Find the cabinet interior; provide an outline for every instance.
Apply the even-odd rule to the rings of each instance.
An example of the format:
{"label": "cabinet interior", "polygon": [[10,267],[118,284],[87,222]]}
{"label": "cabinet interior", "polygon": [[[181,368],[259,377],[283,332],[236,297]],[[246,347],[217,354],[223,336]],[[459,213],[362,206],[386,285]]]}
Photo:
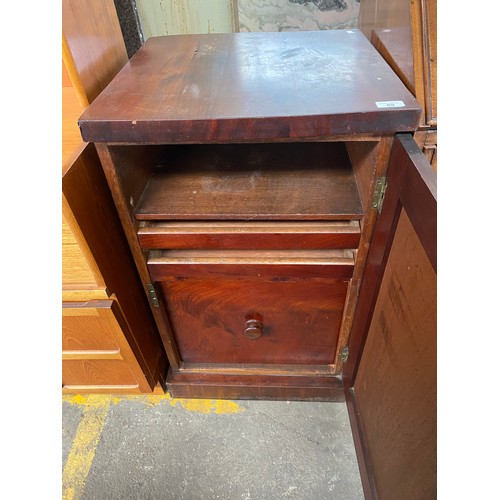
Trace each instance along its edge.
{"label": "cabinet interior", "polygon": [[[342,326],[347,304],[353,299],[348,291],[357,263],[358,248],[363,238],[364,215],[370,207],[372,181],[383,141],[340,141],[169,145],[147,144],[115,144],[108,147],[144,260],[157,293],[165,307],[172,334],[180,356],[180,370],[185,373],[201,362],[210,373],[222,364],[229,373],[245,368],[250,373],[277,362],[287,374],[300,369],[305,375],[313,366],[321,373],[339,373],[338,353],[345,334]],[[245,318],[249,311],[264,317],[262,337],[256,341],[243,338]],[[289,315],[296,317],[292,326]]]}
{"label": "cabinet interior", "polygon": [[376,148],[378,141],[352,141],[347,142],[324,142],[170,145],[113,145],[109,146],[131,214],[136,221],[200,221],[204,220],[249,222],[270,220],[281,221],[350,221],[361,220],[366,210],[366,200],[371,186],[364,179],[371,179],[373,172],[367,170],[363,163],[372,164],[367,158]]}

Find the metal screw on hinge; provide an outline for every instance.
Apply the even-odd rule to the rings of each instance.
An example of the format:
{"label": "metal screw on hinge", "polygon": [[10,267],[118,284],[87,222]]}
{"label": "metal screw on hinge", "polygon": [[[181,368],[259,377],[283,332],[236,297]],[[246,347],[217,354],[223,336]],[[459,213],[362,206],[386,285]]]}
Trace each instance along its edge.
{"label": "metal screw on hinge", "polygon": [[386,177],[378,177],[376,180],[375,187],[373,195],[372,204],[372,208],[376,208],[380,215],[384,199],[387,186]]}
{"label": "metal screw on hinge", "polygon": [[341,360],[344,364],[347,360],[349,355],[349,350],[348,346],[344,346],[341,350],[339,354],[340,361]]}
{"label": "metal screw on hinge", "polygon": [[149,295],[150,302],[153,307],[159,307],[159,304],[157,296],[153,285],[151,284],[147,284],[147,287]]}

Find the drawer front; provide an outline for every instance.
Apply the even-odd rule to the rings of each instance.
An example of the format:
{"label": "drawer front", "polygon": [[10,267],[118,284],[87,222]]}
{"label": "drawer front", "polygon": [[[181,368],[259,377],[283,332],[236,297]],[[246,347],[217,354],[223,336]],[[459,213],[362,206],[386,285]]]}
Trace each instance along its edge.
{"label": "drawer front", "polygon": [[63,303],[62,314],[62,352],[94,351],[119,351],[119,346],[116,336],[120,335],[121,329],[113,310],[112,311],[113,300],[101,300],[97,301]]}
{"label": "drawer front", "polygon": [[169,251],[151,251],[148,261],[148,268],[158,290],[163,298],[182,362],[186,363],[247,364],[293,364],[304,365],[333,364],[336,350],[348,284],[353,272],[354,256],[351,250],[254,251],[246,250],[219,251],[215,250],[173,250]]}
{"label": "drawer front", "polygon": [[148,262],[150,274],[154,281],[162,281],[171,277],[194,277],[209,276],[256,277],[272,279],[283,278],[348,278],[352,277],[354,263],[354,254],[353,250],[275,251],[261,251],[239,250],[226,251],[210,250],[175,250],[170,251],[150,251]]}
{"label": "drawer front", "polygon": [[138,388],[138,383],[126,361],[114,360],[86,359],[71,359],[62,361],[62,375],[63,389],[70,390],[80,388],[83,390],[85,388],[100,387],[105,388],[107,386],[123,387]]}
{"label": "drawer front", "polygon": [[62,360],[63,392],[89,391],[94,392],[150,392],[151,388],[127,340],[126,335],[131,336],[117,300],[90,300],[85,302],[64,302],[62,309]]}
{"label": "drawer front", "polygon": [[210,277],[195,278],[172,277],[157,284],[165,300],[168,314],[182,361],[186,363],[212,363],[333,364],[349,280],[335,279],[296,279],[278,278],[273,280],[256,278]]}
{"label": "drawer front", "polygon": [[139,241],[143,249],[193,249],[197,248],[216,249],[318,249],[357,248],[360,236],[359,221],[311,222],[216,222],[211,223],[201,222],[156,222],[144,222],[138,232]]}

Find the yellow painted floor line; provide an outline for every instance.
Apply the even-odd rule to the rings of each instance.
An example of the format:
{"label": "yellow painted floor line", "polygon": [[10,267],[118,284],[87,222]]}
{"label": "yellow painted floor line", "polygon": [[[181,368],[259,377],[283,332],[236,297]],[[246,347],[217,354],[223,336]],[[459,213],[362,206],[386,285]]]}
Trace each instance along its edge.
{"label": "yellow painted floor line", "polygon": [[63,500],[78,500],[83,493],[86,480],[90,470],[111,403],[117,404],[123,401],[138,401],[143,403],[146,408],[166,403],[173,407],[178,406],[189,412],[207,414],[211,413],[220,414],[231,414],[244,412],[245,408],[234,401],[207,399],[195,399],[173,398],[167,393],[163,395],[132,395],[128,396],[92,395],[63,395],[63,401],[69,404],[83,406],[84,410],[73,441],[63,472],[62,480],[63,486]]}
{"label": "yellow painted floor line", "polygon": [[62,478],[63,494],[62,496],[63,500],[78,500],[81,496],[84,490],[86,480],[92,464],[110,406],[111,400],[110,396],[90,395],[85,397],[84,411],[69,453],[63,472]]}
{"label": "yellow painted floor line", "polygon": [[63,401],[72,405],[81,405],[86,406],[89,402],[90,398],[94,398],[94,406],[97,400],[101,405],[106,401],[117,404],[123,401],[135,401],[143,403],[146,407],[155,406],[163,403],[167,403],[173,407],[181,407],[188,412],[208,414],[210,413],[221,414],[228,414],[245,412],[245,408],[236,402],[228,400],[200,399],[172,398],[167,392],[166,394],[138,395],[120,395],[116,396],[104,395],[94,396],[72,395],[63,395]]}

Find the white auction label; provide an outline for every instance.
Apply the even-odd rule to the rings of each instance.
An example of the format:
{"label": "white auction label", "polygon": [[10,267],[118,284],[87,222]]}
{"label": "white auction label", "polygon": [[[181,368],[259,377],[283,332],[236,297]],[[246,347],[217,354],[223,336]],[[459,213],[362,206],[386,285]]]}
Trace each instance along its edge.
{"label": "white auction label", "polygon": [[375,103],[378,108],[394,108],[405,107],[405,105],[403,101],[380,101]]}

